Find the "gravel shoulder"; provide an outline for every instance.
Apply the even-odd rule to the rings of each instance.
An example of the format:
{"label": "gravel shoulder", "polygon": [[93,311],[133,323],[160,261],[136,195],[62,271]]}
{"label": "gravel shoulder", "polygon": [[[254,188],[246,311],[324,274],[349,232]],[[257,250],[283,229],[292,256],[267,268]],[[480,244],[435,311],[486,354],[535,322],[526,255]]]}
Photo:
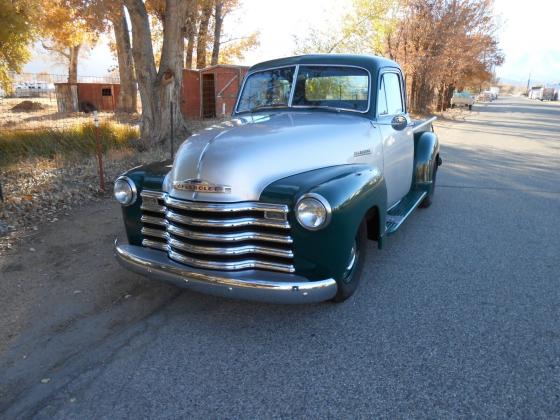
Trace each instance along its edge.
{"label": "gravel shoulder", "polygon": [[112,255],[112,244],[115,238],[123,233],[120,209],[111,199],[103,198],[53,222],[44,222],[37,231],[30,231],[17,246],[17,252],[0,257],[0,369],[0,413],[29,387],[45,379],[44,372],[55,372],[70,359],[95,346],[103,340],[156,310],[179,293],[177,289],[161,284],[149,282],[122,269]]}

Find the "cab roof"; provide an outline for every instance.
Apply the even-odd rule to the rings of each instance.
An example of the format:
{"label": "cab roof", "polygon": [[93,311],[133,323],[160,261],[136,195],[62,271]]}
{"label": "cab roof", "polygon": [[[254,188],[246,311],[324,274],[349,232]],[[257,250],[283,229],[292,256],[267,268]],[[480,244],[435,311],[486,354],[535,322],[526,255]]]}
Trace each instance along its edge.
{"label": "cab roof", "polygon": [[310,54],[281,58],[262,62],[250,67],[249,72],[270,68],[297,65],[327,64],[356,66],[365,68],[374,74],[381,68],[388,67],[401,68],[396,62],[379,56],[371,55],[334,54],[333,54]]}

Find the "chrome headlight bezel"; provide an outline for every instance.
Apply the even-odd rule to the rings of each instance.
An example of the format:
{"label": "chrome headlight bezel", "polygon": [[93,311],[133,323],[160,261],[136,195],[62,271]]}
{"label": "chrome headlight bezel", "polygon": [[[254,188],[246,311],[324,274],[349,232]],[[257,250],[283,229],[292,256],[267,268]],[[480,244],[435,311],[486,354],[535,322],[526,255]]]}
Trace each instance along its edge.
{"label": "chrome headlight bezel", "polygon": [[[319,194],[315,193],[307,193],[302,196],[298,199],[294,208],[294,211],[296,219],[301,226],[308,230],[315,231],[325,228],[330,222],[332,215],[332,209],[329,202],[325,198]],[[322,209],[324,214],[323,219],[321,223],[317,225],[310,224],[305,222],[305,219],[301,213],[300,205],[305,202],[317,206],[316,208]]]}
{"label": "chrome headlight bezel", "polygon": [[[117,178],[114,184],[113,194],[115,199],[123,206],[129,206],[135,203],[137,198],[137,189],[135,184],[129,177],[125,176],[121,176]],[[126,200],[121,199],[120,200],[118,196],[119,192],[123,192],[126,196]],[[118,188],[123,188],[119,191]]]}

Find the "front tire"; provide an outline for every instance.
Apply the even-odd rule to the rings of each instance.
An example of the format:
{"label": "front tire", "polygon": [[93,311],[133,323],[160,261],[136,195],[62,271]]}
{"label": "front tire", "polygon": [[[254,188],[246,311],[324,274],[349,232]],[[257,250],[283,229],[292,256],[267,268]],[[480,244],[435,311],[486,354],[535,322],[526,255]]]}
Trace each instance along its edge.
{"label": "front tire", "polygon": [[358,286],[361,276],[366,255],[367,243],[367,229],[366,222],[362,221],[358,230],[355,240],[353,248],[350,254],[346,271],[340,279],[336,279],[337,287],[337,292],[335,296],[332,300],[335,302],[342,302],[349,298],[354,293]]}

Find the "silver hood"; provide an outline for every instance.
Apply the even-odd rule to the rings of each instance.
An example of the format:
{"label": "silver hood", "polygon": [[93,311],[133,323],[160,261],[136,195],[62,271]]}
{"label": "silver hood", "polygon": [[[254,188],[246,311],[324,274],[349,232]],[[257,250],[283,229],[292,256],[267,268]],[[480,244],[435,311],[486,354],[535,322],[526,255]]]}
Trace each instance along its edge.
{"label": "silver hood", "polygon": [[[219,202],[257,201],[265,188],[274,181],[295,174],[324,167],[353,163],[382,163],[381,145],[374,133],[376,129],[368,119],[358,116],[318,111],[320,112],[283,112],[267,114],[261,113],[235,119],[204,129],[188,138],[179,148],[171,171],[166,177],[164,188],[173,197],[190,200]],[[194,179],[213,184],[231,187],[230,192],[222,193],[193,192],[174,188],[174,182],[181,182]]]}

